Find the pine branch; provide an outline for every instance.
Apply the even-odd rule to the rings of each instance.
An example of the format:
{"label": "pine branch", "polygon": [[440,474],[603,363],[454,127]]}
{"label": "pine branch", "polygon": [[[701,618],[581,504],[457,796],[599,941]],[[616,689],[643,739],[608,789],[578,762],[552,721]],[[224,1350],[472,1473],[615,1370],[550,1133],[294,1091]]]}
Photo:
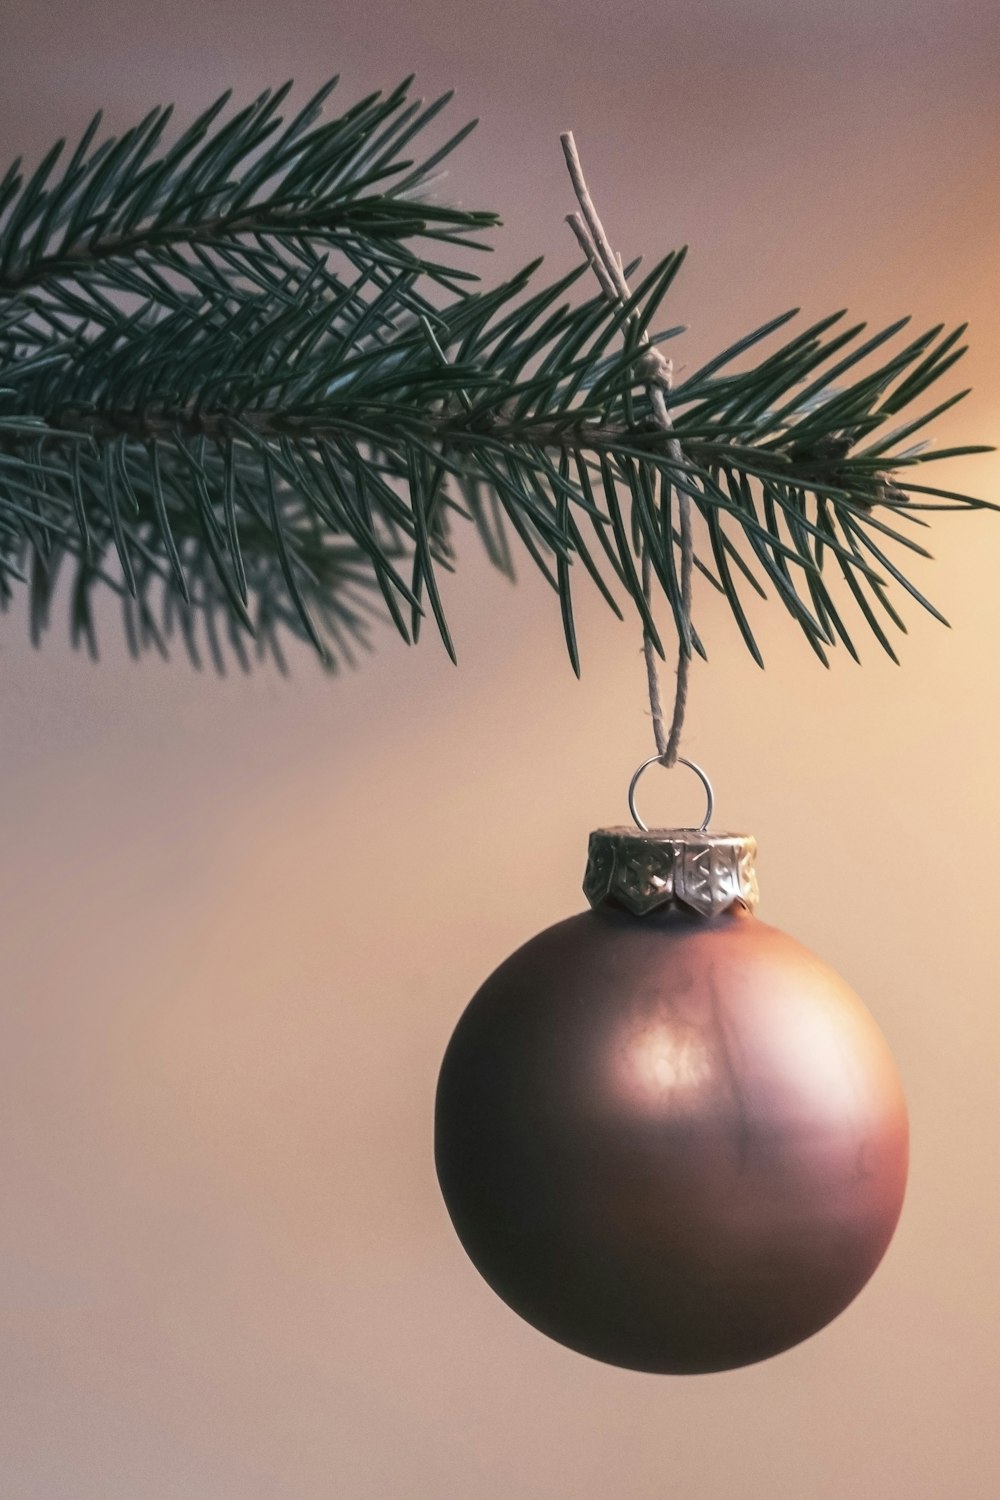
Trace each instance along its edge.
{"label": "pine branch", "polygon": [[66,280],[115,282],[122,264],[132,268],[125,289],[171,298],[154,271],[157,264],[175,273],[188,267],[180,252],[229,251],[229,262],[266,265],[279,246],[294,260],[314,241],[363,254],[383,266],[408,265],[447,281],[464,274],[417,258],[403,242],[414,237],[474,245],[466,231],[497,224],[496,216],[410,201],[428,183],[432,169],[474,128],[474,120],[418,166],[396,154],[441,111],[451,96],[446,94],[426,108],[406,100],[411,78],[385,97],[373,93],[332,121],[315,124],[338,79],[326,83],[283,128],[279,112],[292,84],[265,93],[223,125],[216,125],[231,95],[225,92],[165,151],[158,151],[173,110],[157,106],[136,128],[93,147],[102,116],[95,115],[57,181],[52,177],[66,144],[59,140],[29,179],[15,162],[0,184],[0,212],[5,212],[0,257],[0,299]]}
{"label": "pine branch", "polygon": [[886,550],[887,544],[928,555],[895,521],[916,521],[927,496],[951,509],[982,508],[987,503],[907,481],[913,467],[980,447],[928,451],[909,441],[966,393],[918,410],[914,406],[962,355],[961,330],[932,329],[886,355],[903,322],[868,337],[827,317],[746,367],[746,357],[793,318],[789,312],[747,335],[670,391],[671,441],[654,421],[647,350],[685,331],[654,326],[685,255],[674,251],[652,267],[623,306],[569,295],[586,266],[537,289],[537,262],[491,291],[474,290],[465,270],[424,259],[421,240],[463,246],[494,218],[413,199],[465,129],[416,167],[398,154],[442,109],[407,101],[408,82],[384,98],[375,94],[332,122],[315,123],[330,84],[284,127],[278,114],[287,86],[222,123],[223,97],[170,148],[161,149],[169,111],[155,111],[119,140],[93,147],[94,123],[57,180],[55,150],[29,180],[12,168],[0,188],[0,601],[27,584],[35,639],[47,628],[58,580],[70,571],[71,638],[95,651],[94,597],[109,590],[120,596],[129,645],[164,651],[173,632],[195,659],[281,655],[280,631],[307,638],[330,664],[353,660],[381,612],[411,641],[428,612],[453,652],[438,575],[452,566],[455,518],[472,517],[492,562],[509,573],[522,547],[556,589],[571,661],[578,667],[571,588],[582,568],[617,613],[624,593],[662,652],[638,574],[643,549],[680,625],[682,618],[671,495],[687,496],[702,524],[697,567],[727,598],[749,649],[761,661],[739,590],[772,587],[822,660],[838,640],[857,657],[831,578],[890,655],[884,621],[905,629],[887,590],[891,582],[937,613]]}

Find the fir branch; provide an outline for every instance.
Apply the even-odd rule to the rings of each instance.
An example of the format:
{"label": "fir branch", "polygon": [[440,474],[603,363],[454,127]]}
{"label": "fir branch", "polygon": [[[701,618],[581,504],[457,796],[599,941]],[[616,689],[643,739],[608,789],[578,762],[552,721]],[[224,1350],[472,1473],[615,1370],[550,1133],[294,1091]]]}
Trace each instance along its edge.
{"label": "fir branch", "polygon": [[890,522],[934,502],[965,511],[987,503],[910,481],[914,466],[983,449],[903,446],[966,393],[913,409],[962,354],[961,330],[930,329],[895,350],[903,321],[867,337],[834,314],[757,356],[795,314],[771,319],[671,388],[671,437],[656,423],[646,350],[684,332],[656,322],[686,252],[670,252],[644,275],[623,304],[571,295],[586,265],[539,289],[536,262],[492,290],[473,289],[466,270],[425,258],[422,240],[464,247],[494,216],[433,205],[416,196],[468,126],[416,165],[399,154],[444,106],[407,100],[408,81],[388,96],[372,95],[333,120],[316,123],[330,84],[283,125],[287,85],[223,121],[224,96],[169,147],[163,146],[170,111],[155,110],[134,130],[95,147],[95,121],[57,178],[55,148],[30,178],[13,167],[0,184],[0,602],[28,586],[34,638],[47,628],[58,579],[70,572],[71,638],[95,650],[94,597],[117,593],[129,646],[164,651],[177,635],[195,659],[251,661],[245,641],[282,662],[281,630],[309,640],[329,663],[354,660],[382,611],[406,639],[416,639],[426,612],[453,653],[439,575],[454,565],[453,523],[470,516],[493,563],[510,574],[519,545],[557,591],[568,648],[578,662],[571,584],[582,568],[616,612],[623,591],[661,651],[638,573],[642,549],[677,621],[682,618],[670,493],[686,498],[702,521],[697,566],[727,598],[748,649],[761,660],[739,591],[763,574],[822,660],[838,641],[858,655],[830,581],[842,582],[874,637],[892,654],[880,618],[902,627],[886,589],[891,582],[937,613],[885,549],[924,550]]}
{"label": "fir branch", "polygon": [[350,248],[384,265],[406,265],[448,279],[469,274],[439,266],[414,255],[403,242],[418,237],[483,248],[467,232],[497,224],[496,215],[413,201],[439,161],[474,127],[474,120],[419,165],[397,157],[398,149],[437,115],[451,96],[446,94],[426,108],[407,100],[410,78],[385,97],[373,93],[335,119],[316,124],[337,79],[325,84],[283,128],[279,112],[292,84],[265,93],[223,125],[217,123],[231,95],[224,93],[166,151],[158,151],[173,110],[157,106],[136,128],[92,147],[102,118],[96,114],[59,178],[52,178],[66,143],[60,140],[29,178],[15,161],[0,184],[0,212],[5,213],[0,244],[0,300],[69,279],[114,284],[119,262],[133,269],[127,289],[136,290],[136,269],[150,293],[168,294],[152,272],[159,259],[168,271],[187,268],[176,252],[227,251],[254,265],[254,247],[280,248],[295,261],[305,244]]}

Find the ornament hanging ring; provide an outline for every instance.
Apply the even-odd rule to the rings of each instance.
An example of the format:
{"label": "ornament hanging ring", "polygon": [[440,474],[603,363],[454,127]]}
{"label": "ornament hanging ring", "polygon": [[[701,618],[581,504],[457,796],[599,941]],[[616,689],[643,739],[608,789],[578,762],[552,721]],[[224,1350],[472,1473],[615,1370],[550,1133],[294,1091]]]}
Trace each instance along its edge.
{"label": "ornament hanging ring", "polygon": [[[686,766],[694,772],[701,782],[706,795],[706,810],[702,821],[698,828],[697,832],[706,832],[714,812],[714,794],[710,780],[702,768],[695,763],[678,755],[677,763]],[[664,764],[663,756],[657,755],[645,760],[634,773],[628,788],[628,804],[631,815],[638,828],[643,832],[648,832],[649,828],[637,811],[635,804],[635,794],[638,783],[642,775],[651,765]]]}

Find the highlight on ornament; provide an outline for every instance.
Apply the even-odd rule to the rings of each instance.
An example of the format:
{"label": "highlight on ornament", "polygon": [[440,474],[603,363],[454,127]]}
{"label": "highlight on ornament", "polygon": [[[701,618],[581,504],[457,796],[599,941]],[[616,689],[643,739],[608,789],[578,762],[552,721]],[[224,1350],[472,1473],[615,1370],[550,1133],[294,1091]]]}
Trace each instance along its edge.
{"label": "highlight on ornament", "polygon": [[694,1374],[736,1368],[777,1355],[823,1329],[851,1303],[873,1274],[893,1235],[902,1208],[908,1161],[908,1121],[902,1088],[885,1040],[865,1006],[836,973],[798,942],[756,918],[755,840],[745,834],[635,827],[601,828],[591,835],[584,889],[591,908],[529,939],[486,980],[457,1023],[442,1064],[436,1099],[435,1159],[444,1200],[463,1247],[494,1292],[533,1326],[569,1348],[614,1365],[655,1373]]}

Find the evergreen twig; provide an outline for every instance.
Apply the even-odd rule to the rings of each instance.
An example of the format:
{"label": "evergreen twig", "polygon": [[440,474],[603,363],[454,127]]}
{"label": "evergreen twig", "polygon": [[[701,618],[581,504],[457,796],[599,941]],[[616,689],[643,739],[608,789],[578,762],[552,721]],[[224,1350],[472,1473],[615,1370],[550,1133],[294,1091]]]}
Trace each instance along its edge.
{"label": "evergreen twig", "polygon": [[839,640],[857,655],[832,589],[841,579],[876,639],[893,654],[883,622],[903,628],[887,589],[891,581],[933,610],[886,548],[927,554],[898,521],[917,522],[921,509],[977,509],[988,503],[910,480],[915,466],[983,448],[926,449],[910,441],[966,392],[923,408],[920,400],[962,354],[962,330],[931,329],[889,354],[902,322],[869,337],[828,317],[747,364],[793,317],[787,313],[745,336],[672,389],[670,440],[658,425],[643,375],[644,340],[654,347],[684,331],[657,322],[686,252],[670,252],[645,273],[626,302],[573,294],[585,266],[540,287],[537,264],[485,291],[459,261],[497,218],[429,200],[434,171],[470,126],[416,163],[404,154],[444,107],[409,99],[409,82],[322,121],[331,82],[285,124],[286,85],[225,119],[226,95],[167,147],[168,110],[155,109],[133,130],[97,144],[98,116],[63,166],[63,142],[28,177],[16,163],[0,181],[0,604],[27,587],[34,639],[47,629],[60,577],[69,570],[70,638],[96,653],[95,596],[118,594],[130,648],[166,652],[174,634],[193,658],[250,665],[252,650],[283,663],[282,631],[311,641],[329,665],[353,661],[384,613],[411,640],[428,612],[452,649],[439,576],[454,565],[454,520],[471,517],[493,564],[510,573],[520,545],[558,591],[571,659],[576,657],[571,588],[581,566],[615,610],[620,589],[660,648],[636,563],[644,551],[678,621],[683,613],[672,557],[677,525],[650,501],[657,493],[684,497],[702,523],[695,564],[727,598],[749,648],[759,660],[737,582],[762,592],[761,572],[821,658]]}

